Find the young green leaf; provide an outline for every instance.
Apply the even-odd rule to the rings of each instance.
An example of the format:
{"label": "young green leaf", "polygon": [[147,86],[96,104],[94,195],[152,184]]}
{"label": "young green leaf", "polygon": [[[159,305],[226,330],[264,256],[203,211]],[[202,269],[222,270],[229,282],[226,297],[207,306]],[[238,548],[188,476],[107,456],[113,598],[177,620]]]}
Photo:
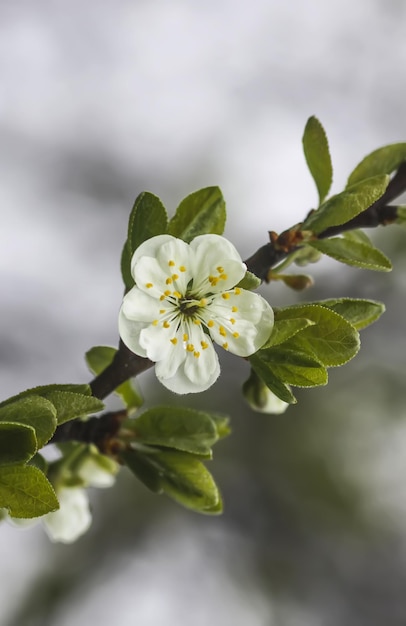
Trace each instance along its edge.
{"label": "young green leaf", "polygon": [[315,211],[310,214],[304,222],[302,226],[302,230],[308,230],[318,234],[330,227],[344,224],[365,210],[381,197],[385,191],[389,181],[389,177],[385,175],[379,175],[362,181],[361,181],[349,187],[343,192],[332,197],[325,202]]}
{"label": "young green leaf", "polygon": [[350,175],[348,179],[347,188],[354,184],[371,177],[382,174],[390,174],[398,168],[406,159],[406,142],[388,145],[380,148],[367,155],[356,167]]}
{"label": "young green leaf", "polygon": [[87,384],[49,384],[51,385],[39,386],[26,390],[1,402],[0,407],[2,407],[10,404],[28,396],[38,396],[45,397],[49,392],[60,391],[66,391],[88,396],[92,395],[91,387]]}
{"label": "young green leaf", "polygon": [[222,513],[220,494],[212,476],[203,464],[193,456],[182,452],[162,451],[149,455],[148,459],[159,472],[161,477],[161,486],[166,494],[184,506],[200,513],[217,514]]}
{"label": "young green leaf", "polygon": [[346,298],[319,301],[317,304],[328,308],[336,312],[348,321],[352,326],[358,330],[360,330],[375,322],[385,311],[385,305],[379,302],[370,300]]}
{"label": "young green leaf", "polygon": [[25,463],[31,459],[37,450],[37,443],[35,435],[35,430],[30,426],[22,424],[4,422],[0,422],[0,466]]}
{"label": "young green leaf", "polygon": [[120,459],[139,480],[151,491],[155,493],[162,493],[163,491],[161,486],[161,482],[159,470],[150,463],[148,459],[148,455],[136,450],[128,450],[120,452]]}
{"label": "young green leaf", "polygon": [[86,415],[90,413],[97,412],[104,408],[104,404],[98,399],[92,396],[88,396],[77,393],[66,391],[53,391],[42,394],[47,399],[55,406],[58,425],[70,420]]}
{"label": "young green leaf", "polygon": [[315,358],[300,350],[289,348],[289,342],[281,346],[260,350],[260,357],[267,365],[277,378],[281,380],[286,384],[292,385],[298,387],[310,387],[324,385],[327,383],[328,379],[326,368],[322,365]]}
{"label": "young green leaf", "polygon": [[134,433],[136,443],[166,447],[199,455],[211,455],[211,447],[218,439],[216,427],[209,414],[185,407],[153,407],[135,419],[128,420],[121,426],[125,429],[131,429]]}
{"label": "young green leaf", "polygon": [[236,286],[243,289],[248,290],[253,290],[257,288],[261,285],[261,281],[256,275],[249,271],[247,271],[245,275],[240,282]]}
{"label": "young green leaf", "polygon": [[8,509],[10,516],[17,518],[31,518],[41,516],[59,508],[59,504],[52,486],[44,474],[37,467],[26,465],[14,465],[12,466],[5,466],[0,468],[0,507]]}
{"label": "young green leaf", "polygon": [[278,345],[283,343],[305,328],[314,324],[312,321],[304,318],[295,318],[297,319],[275,320],[271,336],[264,346],[261,348],[263,349]]}
{"label": "young green leaf", "polygon": [[289,347],[306,352],[326,367],[331,367],[343,365],[357,354],[359,347],[359,335],[356,329],[340,315],[333,311],[317,304],[308,304],[304,305],[295,305],[275,311],[275,320],[281,320],[303,318],[313,321],[314,325],[307,327],[289,340]]}
{"label": "young green leaf", "polygon": [[42,448],[49,440],[52,436],[57,426],[56,414],[56,410],[53,404],[48,400],[40,396],[28,396],[4,406],[0,408],[0,422],[13,422],[28,425],[34,429],[37,442],[38,448]]}
{"label": "young green leaf", "polygon": [[370,244],[367,244],[341,237],[335,237],[327,239],[319,239],[308,243],[317,250],[338,261],[348,265],[370,270],[387,272],[392,270],[392,265],[390,261],[381,251]]}
{"label": "young green leaf", "polygon": [[226,217],[225,202],[220,189],[217,187],[207,187],[191,194],[181,201],[173,218],[169,221],[168,233],[189,243],[194,237],[204,234],[217,234],[222,235],[225,225]]}
{"label": "young green leaf", "polygon": [[[117,351],[115,348],[107,346],[95,346],[85,353],[85,358],[90,371],[96,375],[100,374],[112,362]],[[121,398],[127,408],[131,410],[139,407],[144,403],[141,395],[135,387],[135,381],[128,380],[117,387],[115,391]]]}
{"label": "young green leaf", "polygon": [[121,272],[125,288],[126,293],[134,286],[135,282],[132,276],[131,271],[131,261],[132,257],[130,245],[128,239],[127,239],[124,244],[122,251],[121,260]]}
{"label": "young green leaf", "polygon": [[297,401],[288,384],[287,384],[278,377],[277,377],[267,359],[262,358],[261,350],[249,357],[249,361],[254,371],[270,390],[281,400],[290,404],[295,404]]}
{"label": "young green leaf", "polygon": [[319,196],[319,203],[321,204],[328,193],[332,183],[333,171],[327,138],[324,128],[316,117],[313,116],[308,119],[303,136],[303,147],[306,161],[317,188]]}
{"label": "young green leaf", "polygon": [[168,220],[166,211],[160,199],[150,192],[142,192],[135,200],[129,219],[128,232],[128,244],[130,260],[132,255],[141,243],[153,237],[167,232]]}

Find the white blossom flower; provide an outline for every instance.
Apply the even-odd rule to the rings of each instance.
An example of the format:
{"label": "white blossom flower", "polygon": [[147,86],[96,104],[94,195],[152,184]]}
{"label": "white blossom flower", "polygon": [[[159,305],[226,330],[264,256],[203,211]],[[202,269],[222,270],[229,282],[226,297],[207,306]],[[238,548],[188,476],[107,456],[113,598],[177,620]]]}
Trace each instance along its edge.
{"label": "white blossom flower", "polygon": [[55,542],[71,543],[75,541],[88,530],[91,524],[92,520],[87,493],[85,489],[74,487],[61,487],[57,493],[60,506],[58,510],[47,514],[42,519],[46,531],[50,539]]}
{"label": "white blossom flower", "polygon": [[246,267],[234,246],[222,236],[206,234],[197,237],[189,244],[170,235],[160,235],[147,240],[139,246],[132,257],[131,270],[135,285],[124,297],[119,317],[119,332],[124,343],[131,351],[156,363],[155,368],[156,374],[161,383],[170,390],[181,394],[205,391],[216,381],[220,371],[218,358],[213,346],[213,341],[238,356],[246,357],[256,352],[267,341],[273,326],[273,312],[269,304],[258,294],[236,287],[246,273]]}

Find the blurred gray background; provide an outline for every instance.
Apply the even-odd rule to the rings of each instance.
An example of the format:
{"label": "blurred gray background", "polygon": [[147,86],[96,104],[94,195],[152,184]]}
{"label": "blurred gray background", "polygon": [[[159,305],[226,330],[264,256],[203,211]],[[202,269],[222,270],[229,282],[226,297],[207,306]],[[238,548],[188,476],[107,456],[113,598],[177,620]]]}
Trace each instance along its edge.
{"label": "blurred gray background", "polygon": [[[262,0],[208,0],[203,3],[180,0],[70,0],[0,0],[0,285],[0,399],[37,384],[88,381],[83,355],[92,345],[117,344],[117,314],[122,294],[118,261],[134,196],[146,188],[160,196],[171,214],[183,196],[200,187],[220,184],[228,204],[227,234],[245,258],[266,241],[268,229],[279,231],[301,220],[317,199],[302,156],[301,138],[306,119],[315,113],[327,129],[335,172],[333,189],[340,192],[351,169],[364,155],[380,145],[405,140],[406,4],[400,0],[292,0],[288,3]],[[405,231],[377,232],[377,241],[396,263],[394,273],[383,276],[326,262],[315,269],[317,285],[301,297],[309,299],[347,295],[382,299],[389,309],[380,323],[364,332],[362,353],[344,369],[331,371],[329,387],[298,393],[299,404],[281,416],[256,415],[243,405],[238,389],[248,373],[245,365],[223,360],[223,378],[205,395],[185,399],[187,405],[225,411],[232,416],[233,436],[218,445],[211,469],[222,488],[226,509],[222,518],[201,518],[149,493],[123,470],[116,489],[92,494],[94,522],[91,532],[71,547],[50,544],[40,527],[20,532],[4,523],[0,529],[0,626],[67,626],[90,623],[147,626],[241,626],[404,626],[406,622],[406,437],[404,400],[405,334]],[[140,382],[150,402],[175,402],[147,373]],[[291,304],[296,296],[271,285],[262,291],[273,305]]]}

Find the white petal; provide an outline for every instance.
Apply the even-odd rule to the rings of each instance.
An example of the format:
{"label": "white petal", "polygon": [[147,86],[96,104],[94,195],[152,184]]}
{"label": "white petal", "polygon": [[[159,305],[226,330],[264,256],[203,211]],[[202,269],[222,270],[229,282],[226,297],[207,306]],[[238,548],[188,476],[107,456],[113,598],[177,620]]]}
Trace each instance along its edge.
{"label": "white petal", "polygon": [[67,543],[72,543],[88,530],[92,520],[87,496],[85,490],[77,488],[61,488],[58,492],[58,498],[60,505],[60,509],[44,516],[43,520],[46,531],[52,541]]}
{"label": "white petal", "polygon": [[245,357],[254,353],[266,342],[270,335],[273,327],[274,315],[271,307],[260,295],[244,290],[238,290],[229,294],[229,298],[225,299],[220,294],[213,296],[212,303],[205,309],[206,324],[210,321],[209,332],[215,342],[236,355]]}
{"label": "white petal", "polygon": [[[139,340],[141,346],[145,351],[149,359],[155,362],[170,360],[174,356],[174,351],[181,347],[182,349],[182,342],[178,340],[179,334],[176,322],[171,322],[168,328],[164,327],[163,323],[160,321],[158,325],[150,325],[141,332]],[[172,340],[176,340],[177,342],[175,346]]]}
{"label": "white petal", "polygon": [[164,305],[158,300],[148,293],[145,293],[135,285],[124,297],[121,309],[125,317],[131,320],[142,322],[151,322],[158,317],[159,311]]}
{"label": "white petal", "polygon": [[157,260],[162,270],[166,272],[168,276],[173,278],[173,283],[174,289],[184,295],[188,284],[193,275],[192,273],[193,269],[192,265],[190,261],[191,257],[191,253],[189,245],[181,239],[171,238],[171,240],[164,243],[157,252]]}
{"label": "white petal", "polygon": [[[193,239],[190,246],[194,253],[194,268],[193,272],[194,278],[194,288],[200,291],[203,290],[208,290],[212,292],[217,292],[229,289],[237,284],[244,276],[246,271],[246,267],[235,247],[226,239],[218,235],[212,235],[208,234],[199,236]],[[209,275],[219,280],[209,283],[208,281]]]}
{"label": "white petal", "polygon": [[141,346],[139,341],[141,332],[142,330],[150,325],[150,322],[138,322],[129,319],[124,315],[122,306],[119,315],[119,321],[118,325],[119,329],[119,335],[126,346],[134,353],[142,357],[146,357],[146,350]]}
{"label": "white petal", "polygon": [[144,256],[155,258],[157,257],[157,254],[160,249],[165,243],[175,240],[176,238],[170,235],[162,234],[151,238],[143,242],[135,251],[131,260],[131,272],[138,259]]}
{"label": "white petal", "polygon": [[[213,385],[220,373],[220,368],[217,355],[211,343],[209,346],[205,351],[205,355],[200,363],[200,376],[196,377],[195,382],[191,380],[190,375],[194,376],[193,367],[186,366],[187,359],[181,364],[172,378],[161,378],[157,373],[157,377],[163,385],[171,391],[179,394],[196,393],[203,392]],[[155,369],[158,370],[158,363]]]}
{"label": "white petal", "polygon": [[169,266],[166,271],[163,270],[157,259],[146,256],[142,257],[133,265],[132,274],[138,288],[147,294],[159,300],[164,291],[168,289],[173,290],[172,285],[167,284],[166,281],[170,279],[170,270]]}

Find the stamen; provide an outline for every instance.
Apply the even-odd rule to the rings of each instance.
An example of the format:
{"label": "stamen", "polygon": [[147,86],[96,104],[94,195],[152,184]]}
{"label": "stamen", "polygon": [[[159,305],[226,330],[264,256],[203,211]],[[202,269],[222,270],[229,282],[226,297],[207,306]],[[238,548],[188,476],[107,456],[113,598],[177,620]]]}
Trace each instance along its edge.
{"label": "stamen", "polygon": [[238,307],[234,306],[233,306],[231,310],[235,313],[236,312],[238,312]]}
{"label": "stamen", "polygon": [[222,298],[226,300],[230,298],[230,294],[227,292],[226,292],[222,294]]}
{"label": "stamen", "polygon": [[169,266],[171,267],[175,266],[175,262],[173,260],[169,260],[168,263]]}
{"label": "stamen", "polygon": [[175,337],[171,339],[170,340],[173,345],[175,345],[177,344],[177,338]]}
{"label": "stamen", "polygon": [[148,288],[152,288],[153,287],[153,283],[149,283],[151,282],[145,284],[147,285],[144,285]]}
{"label": "stamen", "polygon": [[233,318],[230,318],[231,325],[232,323],[234,325],[236,322],[237,321]]}
{"label": "stamen", "polygon": [[199,302],[199,306],[203,307],[207,305],[207,299],[205,298],[201,298]]}
{"label": "stamen", "polygon": [[226,350],[228,350],[228,343],[226,342],[222,344],[222,347]]}
{"label": "stamen", "polygon": [[164,314],[166,311],[166,309],[160,309],[159,312],[160,314]]}
{"label": "stamen", "polygon": [[171,295],[171,291],[170,290],[166,290],[165,292],[164,290],[164,295],[167,297]]}
{"label": "stamen", "polygon": [[172,284],[173,280],[172,282],[172,278],[168,277],[165,282],[166,282],[167,285]]}
{"label": "stamen", "polygon": [[241,293],[241,289],[237,287],[235,287],[234,291],[235,295],[240,295]]}
{"label": "stamen", "polygon": [[221,266],[219,266],[216,268],[220,275],[221,274],[224,272],[224,268]]}
{"label": "stamen", "polygon": [[225,280],[228,278],[227,274],[223,273],[220,275],[220,279]]}
{"label": "stamen", "polygon": [[169,328],[170,326],[169,322],[166,319],[163,323],[163,327],[165,328]]}
{"label": "stamen", "polygon": [[172,273],[172,278],[173,280],[177,280],[179,277],[179,275],[175,273],[173,275]]}
{"label": "stamen", "polygon": [[182,265],[183,266],[179,266],[179,268],[180,272],[184,272],[186,271],[186,267]]}
{"label": "stamen", "polygon": [[153,326],[157,326],[158,324],[158,320],[154,320],[152,323]]}
{"label": "stamen", "polygon": [[186,349],[190,352],[194,352],[195,349],[193,344],[187,344]]}
{"label": "stamen", "polygon": [[179,299],[183,296],[179,293],[181,292],[175,291],[173,291],[173,295],[177,298]]}
{"label": "stamen", "polygon": [[161,295],[159,299],[161,300],[159,301],[161,301],[165,300],[166,296],[164,295],[165,294]]}
{"label": "stamen", "polygon": [[212,320],[210,320],[207,325],[208,327],[212,328],[214,325],[214,321]]}
{"label": "stamen", "polygon": [[194,319],[193,322],[194,324],[199,325],[201,324],[201,320],[197,319]]}
{"label": "stamen", "polygon": [[189,338],[187,333],[184,333],[183,336],[183,341],[186,342],[187,342]]}
{"label": "stamen", "polygon": [[239,333],[238,332],[234,332],[233,335],[233,337],[238,338],[239,337]]}
{"label": "stamen", "polygon": [[197,358],[201,357],[200,356],[200,352],[196,351],[194,353],[194,357]]}
{"label": "stamen", "polygon": [[208,347],[208,343],[204,341],[199,342],[201,343],[201,346],[203,350],[207,349]]}
{"label": "stamen", "polygon": [[224,337],[226,336],[226,331],[223,326],[220,326],[219,329],[220,335]]}

